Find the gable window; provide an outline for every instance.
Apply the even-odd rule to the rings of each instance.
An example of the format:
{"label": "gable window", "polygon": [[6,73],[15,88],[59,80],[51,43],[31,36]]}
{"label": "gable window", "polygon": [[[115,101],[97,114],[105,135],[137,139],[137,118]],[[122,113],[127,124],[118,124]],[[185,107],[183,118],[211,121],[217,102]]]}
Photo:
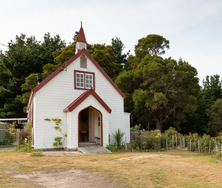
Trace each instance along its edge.
{"label": "gable window", "polygon": [[89,89],[93,87],[93,75],[91,74],[86,73],[85,76],[85,86],[88,90]]}
{"label": "gable window", "polygon": [[90,72],[76,71],[74,71],[74,79],[75,89],[91,89],[91,88],[95,89],[95,74]]}
{"label": "gable window", "polygon": [[84,73],[78,73],[77,71],[76,76],[76,87],[79,88],[84,88]]}
{"label": "gable window", "polygon": [[83,68],[87,68],[87,59],[83,54],[80,58],[80,67]]}

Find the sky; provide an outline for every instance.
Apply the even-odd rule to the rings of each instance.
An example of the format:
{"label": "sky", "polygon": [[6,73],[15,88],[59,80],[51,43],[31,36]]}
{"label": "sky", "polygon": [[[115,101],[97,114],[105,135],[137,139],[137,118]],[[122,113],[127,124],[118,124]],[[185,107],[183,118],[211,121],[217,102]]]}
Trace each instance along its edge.
{"label": "sky", "polygon": [[207,75],[211,76],[217,74],[221,75],[222,69],[222,0],[123,0],[43,0],[0,0],[0,50],[6,51],[8,42],[15,41],[16,35],[20,36],[23,32],[27,37],[35,36],[38,41],[43,41],[43,35],[49,32],[52,36],[59,34],[62,40],[65,40],[67,44],[72,41],[75,31],[79,31],[81,20],[85,33],[86,39],[89,44],[111,44],[111,39],[119,36],[125,47],[125,53],[129,50],[131,54],[134,54],[134,47],[138,42],[139,39],[145,37],[150,34],[158,34],[170,41],[170,48],[163,57],[166,58],[171,57],[177,60],[180,58],[188,62],[197,69],[200,85]]}

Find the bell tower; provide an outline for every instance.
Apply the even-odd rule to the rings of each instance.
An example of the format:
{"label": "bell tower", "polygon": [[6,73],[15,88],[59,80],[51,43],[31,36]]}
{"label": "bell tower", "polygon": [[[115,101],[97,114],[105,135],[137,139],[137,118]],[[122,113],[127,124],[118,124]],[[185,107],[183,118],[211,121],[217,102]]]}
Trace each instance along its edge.
{"label": "bell tower", "polygon": [[76,53],[75,51],[76,54],[83,49],[87,49],[87,44],[83,28],[82,27],[82,21],[81,23],[81,28],[80,28],[78,36],[76,42]]}

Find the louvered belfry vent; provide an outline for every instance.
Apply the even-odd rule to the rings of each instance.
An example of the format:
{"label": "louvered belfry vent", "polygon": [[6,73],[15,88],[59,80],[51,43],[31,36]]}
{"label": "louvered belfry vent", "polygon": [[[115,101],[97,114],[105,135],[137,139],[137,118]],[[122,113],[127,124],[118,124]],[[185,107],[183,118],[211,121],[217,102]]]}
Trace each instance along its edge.
{"label": "louvered belfry vent", "polygon": [[87,59],[83,54],[80,58],[80,67],[83,68],[87,68]]}
{"label": "louvered belfry vent", "polygon": [[81,50],[85,48],[86,50],[86,44],[82,43],[79,43],[79,49],[81,49]]}

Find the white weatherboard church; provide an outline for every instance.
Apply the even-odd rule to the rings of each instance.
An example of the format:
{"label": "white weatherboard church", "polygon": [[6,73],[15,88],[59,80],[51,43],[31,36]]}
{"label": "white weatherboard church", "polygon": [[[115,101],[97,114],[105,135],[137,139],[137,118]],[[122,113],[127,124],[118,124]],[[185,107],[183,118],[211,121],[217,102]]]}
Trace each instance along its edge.
{"label": "white weatherboard church", "polygon": [[86,47],[87,47],[84,31],[81,24],[81,26],[76,43],[76,54],[63,65],[44,80],[31,91],[29,101],[27,107],[28,117],[28,121],[32,121],[33,129],[33,145],[34,149],[51,149],[56,148],[53,146],[54,138],[57,137],[62,136],[60,132],[54,129],[55,123],[51,121],[45,121],[46,118],[58,118],[62,120],[61,128],[64,133],[67,133],[63,147],[68,150],[75,150],[85,142],[95,142],[105,147],[109,144],[109,134],[110,136],[111,143],[115,143],[111,135],[119,129],[125,133],[124,140],[130,141],[130,114],[124,112],[124,100],[125,96],[106,73],[87,51]]}

